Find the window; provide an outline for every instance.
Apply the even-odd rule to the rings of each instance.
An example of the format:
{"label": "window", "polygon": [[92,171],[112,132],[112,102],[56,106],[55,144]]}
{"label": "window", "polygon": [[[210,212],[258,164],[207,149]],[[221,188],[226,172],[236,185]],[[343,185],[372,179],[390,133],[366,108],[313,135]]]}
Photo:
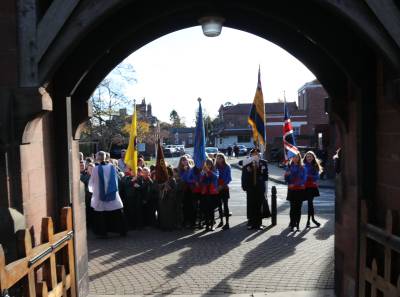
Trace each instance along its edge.
{"label": "window", "polygon": [[189,133],[188,138],[188,143],[189,145],[193,144],[193,134],[191,133]]}
{"label": "window", "polygon": [[293,127],[293,132],[295,136],[299,136],[300,134],[300,127]]}
{"label": "window", "polygon": [[250,142],[251,139],[249,135],[239,135],[238,138],[237,137],[239,143],[245,143]]}
{"label": "window", "polygon": [[306,92],[307,91],[303,90],[302,91],[298,93],[298,98],[299,110],[307,110],[307,99]]}

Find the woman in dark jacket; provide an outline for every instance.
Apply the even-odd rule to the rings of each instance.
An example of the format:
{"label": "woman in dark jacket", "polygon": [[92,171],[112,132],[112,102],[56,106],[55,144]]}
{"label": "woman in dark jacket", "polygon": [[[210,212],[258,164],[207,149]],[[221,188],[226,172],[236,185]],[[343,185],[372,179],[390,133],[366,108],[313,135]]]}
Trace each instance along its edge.
{"label": "woman in dark jacket", "polygon": [[300,153],[291,159],[284,176],[286,181],[288,184],[288,188],[287,199],[290,203],[290,228],[292,232],[296,226],[298,232],[300,229],[299,224],[301,217],[301,213],[302,203],[304,198],[305,192],[305,182],[307,176],[303,164]]}
{"label": "woman in dark jacket", "polygon": [[320,226],[320,223],[315,220],[314,215],[314,207],[313,203],[314,197],[320,196],[317,182],[319,178],[322,171],[322,167],[321,167],[320,162],[316,157],[316,156],[312,151],[308,151],[305,155],[303,160],[306,172],[305,193],[305,198],[308,202],[308,218],[306,228],[310,227],[310,217],[313,223],[318,227]]}
{"label": "woman in dark jacket", "polygon": [[201,202],[203,205],[203,209],[205,218],[206,228],[207,231],[215,231],[214,222],[214,211],[218,204],[218,171],[215,167],[213,160],[207,158],[200,174]]}
{"label": "woman in dark jacket", "polygon": [[193,193],[191,188],[192,186],[191,176],[192,174],[192,166],[190,161],[187,156],[182,156],[179,161],[177,169],[179,177],[178,182],[177,188],[178,202],[181,206],[183,217],[183,225],[188,228],[195,228],[196,214],[195,201]]}
{"label": "woman in dark jacket", "polygon": [[[220,219],[221,221],[218,227],[222,227],[223,231],[229,229],[229,210],[228,201],[230,197],[229,188],[229,184],[232,180],[231,175],[231,169],[230,165],[226,161],[224,154],[217,154],[216,161],[216,167],[219,173],[218,184],[218,193],[219,191],[218,198],[218,207]],[[223,224],[223,216],[225,216],[226,220],[225,226]]]}
{"label": "woman in dark jacket", "polygon": [[158,218],[161,230],[172,231],[177,225],[177,220],[178,218],[177,213],[177,209],[176,202],[177,204],[176,193],[177,185],[176,181],[174,177],[173,170],[171,166],[167,166],[168,176],[168,181],[162,184],[159,184],[159,193],[160,191],[159,199],[159,207]]}

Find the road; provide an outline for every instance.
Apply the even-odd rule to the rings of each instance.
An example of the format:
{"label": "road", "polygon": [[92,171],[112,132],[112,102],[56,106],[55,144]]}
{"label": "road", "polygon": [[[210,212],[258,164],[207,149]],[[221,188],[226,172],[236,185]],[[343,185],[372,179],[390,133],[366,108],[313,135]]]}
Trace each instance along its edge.
{"label": "road", "polygon": [[[232,181],[230,185],[230,190],[231,198],[229,202],[229,205],[233,215],[237,215],[242,216],[246,215],[246,199],[245,192],[241,188],[241,173],[239,169],[232,168]],[[315,198],[314,202],[315,210],[315,214],[334,214],[334,208],[335,197],[333,189],[320,189],[320,197]],[[277,190],[277,200],[278,214],[289,214],[289,204],[286,200],[287,190],[287,186],[282,184],[277,183],[272,181],[268,181],[268,200],[270,203],[271,191],[272,186],[275,186]],[[303,214],[307,214],[307,203],[303,203]]]}
{"label": "road", "polygon": [[[173,295],[189,296],[193,294],[200,296],[222,294],[247,294],[285,291],[284,296],[294,296],[293,291],[304,291],[325,290],[319,294],[314,292],[312,296],[323,296],[334,287],[334,197],[333,190],[321,190],[321,196],[315,200],[316,210],[321,228],[304,228],[306,209],[304,209],[300,232],[290,232],[287,227],[289,222],[288,207],[286,200],[286,186],[269,182],[269,191],[274,184],[277,188],[278,213],[277,224],[262,231],[246,230],[245,195],[240,186],[240,170],[232,168],[232,175],[230,207],[233,215],[230,220],[231,229],[223,231],[219,228],[214,232],[184,229],[167,232],[152,228],[129,231],[128,236],[123,238],[114,236],[106,240],[97,240],[90,232],[88,237],[90,292],[93,296],[118,294],[131,296],[136,295],[168,296]],[[268,227],[271,219],[266,219],[262,222]]]}
{"label": "road", "polygon": [[[230,209],[233,215],[244,216],[246,215],[246,193],[241,188],[241,171],[235,168],[232,168],[232,181],[230,185],[230,192],[231,198],[229,202]],[[333,189],[320,189],[320,196],[314,199],[315,213],[318,214],[334,214],[334,209],[335,195]],[[272,186],[275,186],[277,190],[277,200],[278,214],[289,214],[289,204],[286,200],[287,190],[287,186],[272,181],[268,181],[268,200],[270,203],[271,191]],[[173,166],[176,167],[180,158],[167,158],[166,161]],[[303,214],[307,214],[307,203],[303,203]]]}

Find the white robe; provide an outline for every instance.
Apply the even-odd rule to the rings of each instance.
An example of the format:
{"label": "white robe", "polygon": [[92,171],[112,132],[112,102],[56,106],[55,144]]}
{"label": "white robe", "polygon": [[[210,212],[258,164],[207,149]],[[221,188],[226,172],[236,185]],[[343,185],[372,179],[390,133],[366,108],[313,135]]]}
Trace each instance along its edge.
{"label": "white robe", "polygon": [[[123,208],[123,204],[118,191],[115,193],[116,199],[112,201],[100,201],[100,186],[98,170],[98,166],[96,166],[93,170],[88,186],[89,191],[92,193],[91,203],[91,207],[96,211],[111,211]],[[108,183],[109,185],[110,174],[111,170],[116,170],[110,163],[106,165],[99,165],[103,167],[105,190],[107,193]]]}

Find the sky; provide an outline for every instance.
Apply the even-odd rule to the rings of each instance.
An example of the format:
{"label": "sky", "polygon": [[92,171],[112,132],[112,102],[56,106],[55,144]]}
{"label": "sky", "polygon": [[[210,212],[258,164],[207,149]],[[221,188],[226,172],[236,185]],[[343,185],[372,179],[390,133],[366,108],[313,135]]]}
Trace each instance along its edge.
{"label": "sky", "polygon": [[315,76],[299,61],[280,47],[258,36],[239,30],[223,27],[220,37],[204,37],[200,26],[196,26],[166,35],[149,43],[131,54],[125,61],[133,65],[136,72],[136,82],[128,86],[125,91],[127,96],[141,102],[142,98],[146,98],[146,103],[151,103],[154,116],[163,121],[169,122],[169,114],[174,108],[189,126],[193,126],[199,96],[202,100],[202,106],[206,113],[213,117],[217,116],[219,107],[226,102],[239,103],[251,103],[254,99],[257,83],[258,67],[261,66],[261,79],[264,98],[264,102],[274,102],[282,98],[285,90],[287,101],[297,101],[297,91],[304,83],[314,80]]}

